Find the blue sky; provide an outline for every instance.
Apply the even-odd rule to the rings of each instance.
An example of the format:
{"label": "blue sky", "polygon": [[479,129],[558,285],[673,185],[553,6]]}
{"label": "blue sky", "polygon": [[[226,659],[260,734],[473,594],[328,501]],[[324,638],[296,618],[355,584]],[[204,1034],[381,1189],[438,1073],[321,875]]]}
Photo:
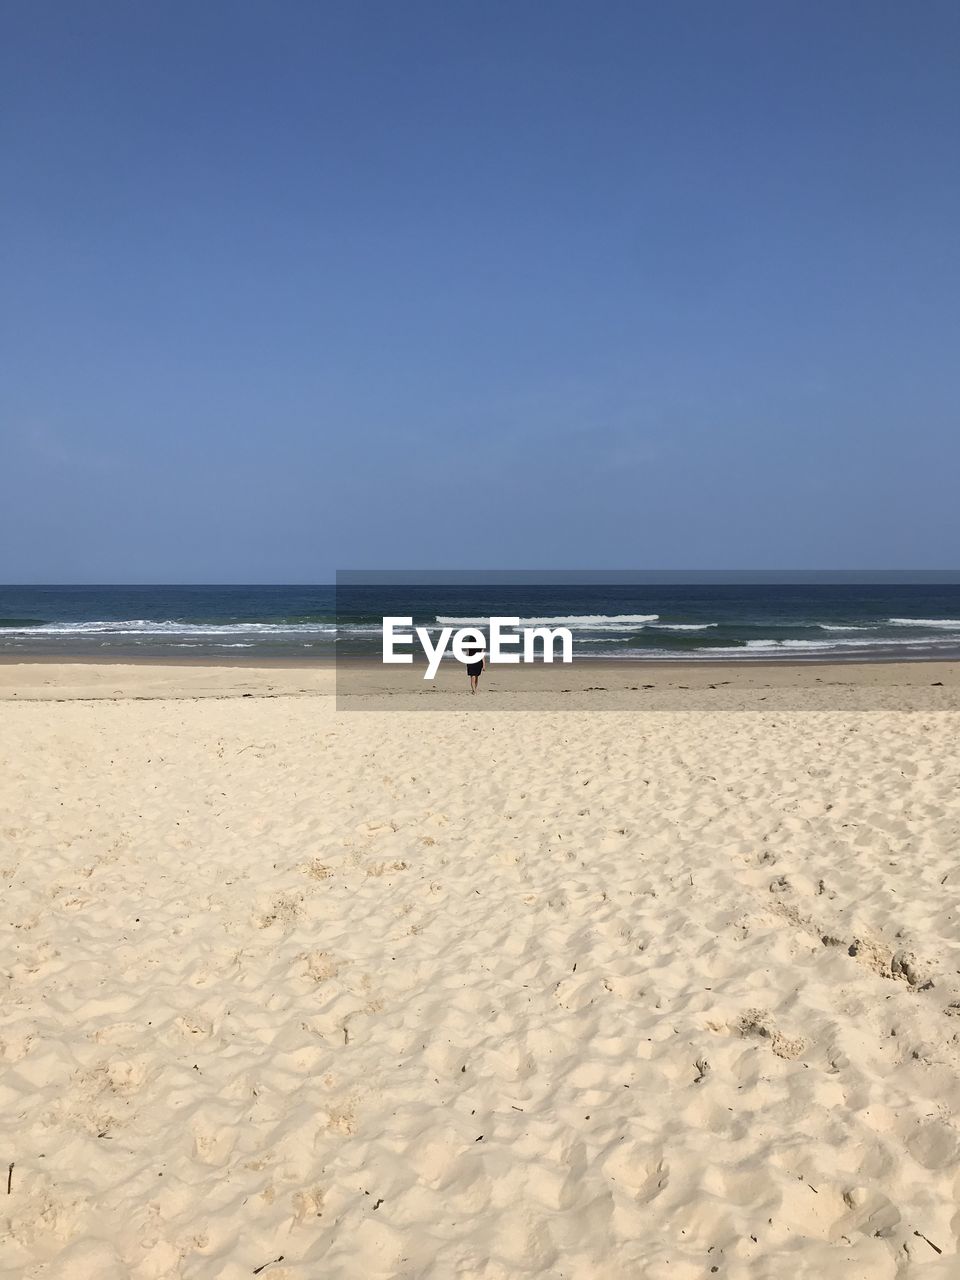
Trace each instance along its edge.
{"label": "blue sky", "polygon": [[0,426],[5,482],[0,517],[0,581],[323,581],[339,567],[953,567],[958,565],[960,209],[960,8],[952,3],[518,3],[86,3],[49,3],[0,8],[0,114],[5,193],[0,208]]}

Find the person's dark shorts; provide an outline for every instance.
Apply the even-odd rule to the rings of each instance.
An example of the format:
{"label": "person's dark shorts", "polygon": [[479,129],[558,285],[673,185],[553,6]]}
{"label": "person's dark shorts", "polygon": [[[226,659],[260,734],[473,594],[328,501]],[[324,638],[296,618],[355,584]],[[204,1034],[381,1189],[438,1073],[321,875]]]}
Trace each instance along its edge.
{"label": "person's dark shorts", "polygon": [[468,675],[472,677],[479,676],[483,670],[483,662],[481,660],[469,663],[467,669]]}

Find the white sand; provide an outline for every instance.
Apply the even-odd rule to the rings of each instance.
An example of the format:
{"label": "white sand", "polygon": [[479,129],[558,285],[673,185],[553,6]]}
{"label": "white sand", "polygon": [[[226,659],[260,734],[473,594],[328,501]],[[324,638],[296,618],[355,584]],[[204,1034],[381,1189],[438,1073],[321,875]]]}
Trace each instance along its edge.
{"label": "white sand", "polygon": [[723,1280],[898,1280],[959,1275],[960,1007],[958,780],[956,691],[887,667],[884,709],[832,710],[750,700],[728,710],[702,691],[680,710],[488,710],[464,697],[442,711],[336,712],[323,674],[6,667],[0,709],[0,860],[4,932],[0,1063],[0,1275],[58,1280],[215,1280],[371,1277]]}

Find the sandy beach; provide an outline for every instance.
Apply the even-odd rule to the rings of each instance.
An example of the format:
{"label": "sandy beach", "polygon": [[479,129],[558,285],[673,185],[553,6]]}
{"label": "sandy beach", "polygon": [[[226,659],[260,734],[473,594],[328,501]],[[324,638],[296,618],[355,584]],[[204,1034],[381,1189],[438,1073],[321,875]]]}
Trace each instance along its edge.
{"label": "sandy beach", "polygon": [[544,700],[488,682],[477,700],[443,680],[431,706],[338,707],[330,668],[47,664],[0,665],[0,853],[5,927],[0,1042],[1,1276],[46,1280],[176,1280],[561,1277],[630,1280],[895,1280],[960,1275],[960,949],[957,926],[960,667],[947,663],[686,667],[615,664],[554,673]]}

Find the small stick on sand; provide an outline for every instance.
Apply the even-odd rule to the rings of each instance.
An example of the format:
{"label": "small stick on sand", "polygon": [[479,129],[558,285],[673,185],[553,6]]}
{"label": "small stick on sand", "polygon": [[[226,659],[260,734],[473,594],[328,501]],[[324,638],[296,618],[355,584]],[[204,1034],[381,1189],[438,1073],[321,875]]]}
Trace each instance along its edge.
{"label": "small stick on sand", "polygon": [[942,1254],[943,1250],[935,1244],[924,1235],[917,1230],[914,1230],[914,1236],[923,1240],[938,1254]]}
{"label": "small stick on sand", "polygon": [[11,1162],[8,1167],[7,1194],[10,1195],[12,1186],[12,1175],[15,1162]]}

